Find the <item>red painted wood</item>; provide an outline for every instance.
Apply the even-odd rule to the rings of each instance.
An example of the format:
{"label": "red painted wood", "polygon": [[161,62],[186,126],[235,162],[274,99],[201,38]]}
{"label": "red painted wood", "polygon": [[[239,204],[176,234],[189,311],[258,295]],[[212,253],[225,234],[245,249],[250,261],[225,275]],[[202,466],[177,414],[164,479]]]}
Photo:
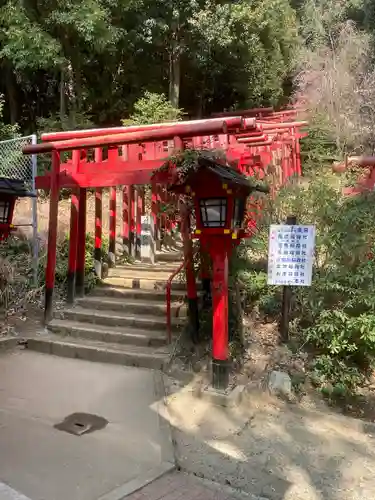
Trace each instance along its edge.
{"label": "red painted wood", "polygon": [[[147,125],[123,127],[116,127],[70,131],[46,133],[42,134],[41,139],[43,142],[50,141],[57,141],[80,138],[95,137],[106,135],[112,135],[124,133],[130,133],[158,129],[164,129],[176,125],[176,122],[163,122],[165,123],[151,124]],[[223,121],[222,116],[217,118],[210,118],[195,120],[191,120],[178,122],[179,125],[193,125],[209,123],[219,123]],[[243,116],[242,112],[238,112],[230,116],[239,118]]]}
{"label": "red painted wood", "polygon": [[130,220],[129,213],[129,195],[128,197],[129,186],[123,186],[122,193],[122,216],[123,220],[122,229],[122,237],[124,248],[127,252],[129,249],[129,239],[130,229],[129,224]]}
{"label": "red painted wood", "polygon": [[136,192],[136,227],[136,253],[137,257],[140,257],[141,247],[141,218],[143,211],[143,190],[141,187],[137,187]]}
{"label": "red painted wood", "polygon": [[[96,269],[100,278],[102,275],[101,266],[102,254],[101,256],[102,248],[102,189],[98,187],[95,191],[95,249],[94,254],[95,252]],[[95,148],[94,152],[94,156],[95,162],[100,163],[102,160],[103,153],[101,148]]]}
{"label": "red painted wood", "polygon": [[78,200],[77,191],[73,192],[72,191],[71,200],[70,233],[69,240],[68,275],[68,299],[71,304],[74,300],[75,292],[76,271],[77,265],[78,237],[78,218],[79,204]]}
{"label": "red painted wood", "polygon": [[300,141],[298,136],[296,136],[295,149],[296,147],[296,153],[297,165],[296,163],[297,170],[296,174],[299,176],[302,175],[301,155],[301,150]]}
{"label": "red painted wood", "polygon": [[130,228],[129,237],[129,253],[135,258],[135,248],[136,244],[135,237],[135,227],[136,209],[135,190],[134,185],[130,185],[128,190],[129,202],[129,230]]}
{"label": "red painted wood", "polygon": [[212,293],[213,317],[213,334],[212,355],[215,360],[227,360],[229,355],[228,348],[228,256],[223,239],[218,239],[211,249],[212,253],[213,267],[213,282],[211,287]]}
{"label": "red painted wood", "polygon": [[45,311],[45,321],[48,322],[52,317],[53,310],[52,309],[54,284],[55,284],[55,272],[56,262],[57,240],[58,212],[59,190],[59,177],[60,155],[57,151],[52,154],[52,170],[50,180],[50,197],[49,218],[48,241],[48,247],[46,271]]}
{"label": "red painted wood", "polygon": [[109,213],[109,266],[114,267],[116,263],[115,253],[116,255],[116,195],[116,187],[110,187]]}
{"label": "red painted wood", "polygon": [[[98,276],[102,277],[101,267],[102,253],[102,189],[100,188],[95,190],[95,261],[99,264],[96,264],[97,268]],[[100,269],[98,268],[100,264]]]}
{"label": "red painted wood", "polygon": [[79,203],[78,226],[78,247],[77,256],[76,279],[76,288],[77,296],[81,297],[84,295],[85,267],[86,245],[86,222],[87,200],[87,192],[85,188],[80,188],[79,193]]}
{"label": "red painted wood", "polygon": [[276,128],[279,129],[286,129],[296,127],[303,127],[308,126],[308,122],[306,121],[281,122],[276,125],[274,123],[270,123],[259,121],[257,121],[257,124],[264,130],[268,130]]}
{"label": "red painted wood", "polygon": [[[65,188],[86,187],[86,188],[109,187],[116,185],[145,184],[151,183],[151,176],[154,171],[147,169],[149,170],[141,170],[126,172],[126,171],[115,173],[108,172],[107,176],[103,172],[95,175],[85,174],[71,174],[61,173],[59,177],[60,187]],[[50,174],[36,177],[36,183],[37,189],[50,190]]]}
{"label": "red painted wood", "polygon": [[54,150],[59,151],[67,151],[75,149],[86,149],[95,147],[128,144],[137,144],[148,141],[163,140],[173,139],[175,137],[192,137],[196,135],[209,134],[217,134],[231,130],[238,133],[243,129],[251,128],[255,128],[255,123],[254,119],[229,118],[220,122],[213,121],[205,123],[191,124],[187,123],[182,125],[178,123],[173,126],[168,127],[137,132],[119,134],[58,141],[25,146],[23,149],[24,154],[34,154],[50,152]]}

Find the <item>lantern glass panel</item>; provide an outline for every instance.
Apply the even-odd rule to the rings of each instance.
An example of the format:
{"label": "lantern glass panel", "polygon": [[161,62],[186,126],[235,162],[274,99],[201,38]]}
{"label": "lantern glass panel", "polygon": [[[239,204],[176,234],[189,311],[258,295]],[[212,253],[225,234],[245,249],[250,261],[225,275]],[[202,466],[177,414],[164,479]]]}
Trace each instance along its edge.
{"label": "lantern glass panel", "polygon": [[210,228],[218,228],[225,227],[226,223],[227,199],[225,198],[210,198],[206,199],[201,199],[200,202],[201,219],[202,221],[203,227]]}
{"label": "lantern glass panel", "polygon": [[0,223],[5,224],[7,224],[9,221],[10,209],[10,201],[0,200]]}
{"label": "lantern glass panel", "polygon": [[245,209],[245,200],[240,198],[236,198],[234,202],[233,222],[233,228],[242,228],[243,224],[244,215]]}

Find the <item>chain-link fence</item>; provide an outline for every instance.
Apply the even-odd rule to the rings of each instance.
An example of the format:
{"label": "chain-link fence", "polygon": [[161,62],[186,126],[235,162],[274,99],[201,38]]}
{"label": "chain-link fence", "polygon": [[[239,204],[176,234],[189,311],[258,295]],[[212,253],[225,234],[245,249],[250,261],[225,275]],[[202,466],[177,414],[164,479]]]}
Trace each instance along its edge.
{"label": "chain-link fence", "polygon": [[34,171],[34,164],[37,159],[29,155],[23,155],[22,148],[36,142],[34,135],[2,141],[0,143],[0,177],[4,177],[12,179],[19,179],[24,181],[27,188],[33,190],[34,188],[33,181],[37,172]]}
{"label": "chain-link fence", "polygon": [[[2,141],[0,143],[0,177],[12,179],[16,179],[24,181],[26,188],[36,195],[35,182],[35,178],[37,174],[37,159],[36,155],[23,155],[22,148],[30,144],[36,144],[37,140],[36,135],[28,136]],[[33,259],[34,283],[36,286],[37,282],[38,256],[39,251],[37,221],[37,199],[35,196],[32,200],[32,215],[30,223],[19,224],[23,226],[31,226],[33,230],[33,239],[32,243]]]}

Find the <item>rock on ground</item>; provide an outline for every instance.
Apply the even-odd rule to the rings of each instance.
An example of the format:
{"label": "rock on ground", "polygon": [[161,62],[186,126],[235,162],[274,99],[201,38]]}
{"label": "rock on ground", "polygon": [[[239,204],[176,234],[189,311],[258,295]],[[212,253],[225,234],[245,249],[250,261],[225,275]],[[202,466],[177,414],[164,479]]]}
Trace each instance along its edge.
{"label": "rock on ground", "polygon": [[286,396],[290,396],[292,392],[292,384],[290,376],[287,373],[279,371],[272,371],[269,378],[268,387],[271,393],[278,394]]}

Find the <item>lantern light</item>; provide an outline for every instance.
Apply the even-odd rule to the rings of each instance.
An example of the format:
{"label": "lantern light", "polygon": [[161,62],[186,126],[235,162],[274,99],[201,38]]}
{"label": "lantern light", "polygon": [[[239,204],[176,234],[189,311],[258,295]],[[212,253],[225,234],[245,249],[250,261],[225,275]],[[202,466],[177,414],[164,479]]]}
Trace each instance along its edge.
{"label": "lantern light", "polygon": [[11,202],[8,200],[0,200],[0,224],[7,224],[10,222],[9,220],[11,213]]}
{"label": "lantern light", "polygon": [[227,198],[204,198],[199,200],[201,216],[203,227],[208,228],[222,228],[226,226],[227,204]]}
{"label": "lantern light", "polygon": [[35,196],[35,193],[29,192],[27,189],[23,180],[0,177],[0,242],[7,238],[14,227],[12,224],[12,220],[15,204],[18,197],[31,197]]}

